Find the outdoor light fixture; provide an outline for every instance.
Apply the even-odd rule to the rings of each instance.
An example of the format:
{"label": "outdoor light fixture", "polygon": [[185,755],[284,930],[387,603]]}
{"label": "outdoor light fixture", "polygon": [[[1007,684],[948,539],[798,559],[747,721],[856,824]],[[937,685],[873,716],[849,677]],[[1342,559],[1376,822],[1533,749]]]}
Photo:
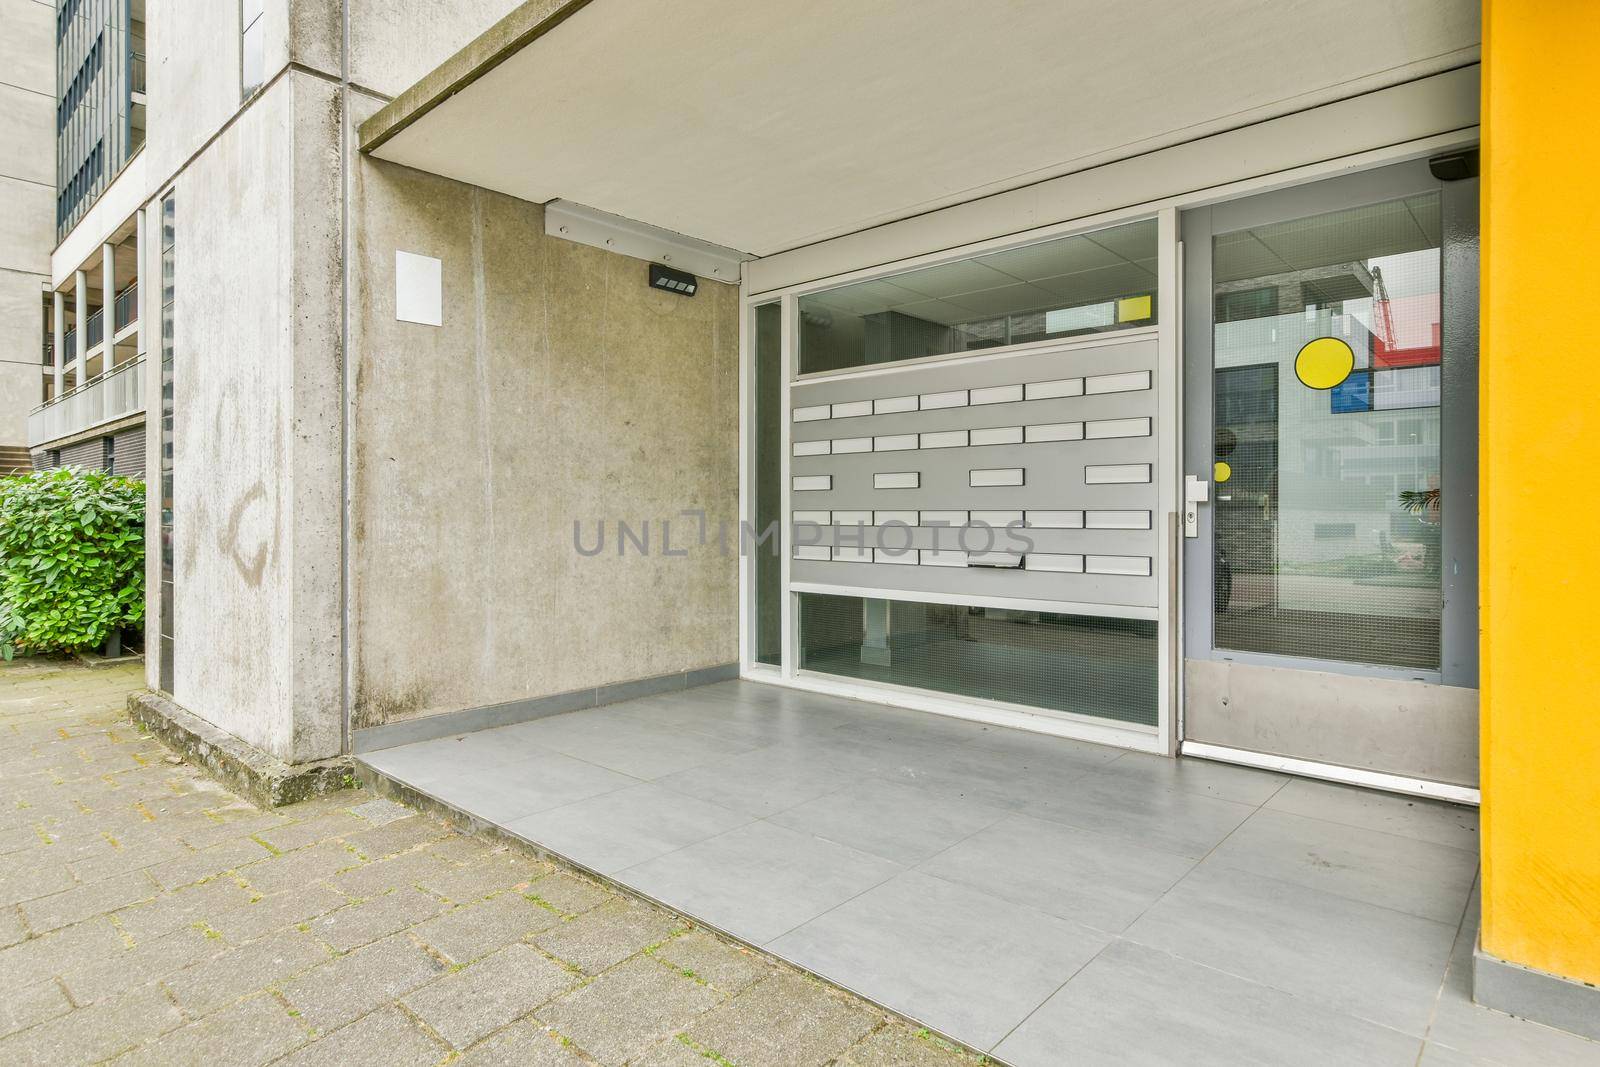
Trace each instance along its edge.
{"label": "outdoor light fixture", "polygon": [[661,289],[687,296],[694,296],[698,287],[698,280],[693,274],[673,269],[660,264],[650,263],[649,280],[652,287]]}

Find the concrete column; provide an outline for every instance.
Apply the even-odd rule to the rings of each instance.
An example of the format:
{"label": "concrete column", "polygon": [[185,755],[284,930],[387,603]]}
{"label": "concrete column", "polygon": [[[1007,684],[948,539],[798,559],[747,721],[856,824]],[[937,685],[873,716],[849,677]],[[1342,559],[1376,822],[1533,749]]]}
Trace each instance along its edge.
{"label": "concrete column", "polygon": [[86,272],[80,269],[75,272],[74,289],[75,343],[73,357],[77,362],[78,384],[82,384],[86,365],[88,306],[88,286]]}
{"label": "concrete column", "polygon": [[111,342],[115,332],[115,306],[116,288],[115,265],[115,245],[106,242],[102,247],[102,309],[104,341],[104,351],[101,368],[102,374],[112,367],[114,346]]}
{"label": "concrete column", "polygon": [[64,369],[67,358],[65,347],[65,297],[63,291],[57,290],[53,292],[53,397],[59,397],[63,391]]}
{"label": "concrete column", "polygon": [[1600,596],[1600,559],[1592,543],[1600,502],[1586,491],[1600,457],[1600,409],[1580,358],[1600,345],[1600,322],[1591,314],[1558,312],[1551,296],[1592,292],[1600,285],[1600,215],[1594,208],[1600,140],[1572,136],[1572,117],[1600,110],[1600,80],[1593,76],[1600,24],[1582,4],[1552,0],[1485,2],[1484,67],[1480,409],[1482,916],[1473,995],[1487,1006],[1600,1039],[1600,764],[1600,663],[1592,641]]}
{"label": "concrete column", "polygon": [[135,336],[135,350],[138,355],[143,355],[147,352],[145,324],[149,276],[147,269],[149,258],[146,251],[145,234],[146,209],[142,208],[135,213],[135,258],[138,288],[135,299],[134,314],[137,322]]}

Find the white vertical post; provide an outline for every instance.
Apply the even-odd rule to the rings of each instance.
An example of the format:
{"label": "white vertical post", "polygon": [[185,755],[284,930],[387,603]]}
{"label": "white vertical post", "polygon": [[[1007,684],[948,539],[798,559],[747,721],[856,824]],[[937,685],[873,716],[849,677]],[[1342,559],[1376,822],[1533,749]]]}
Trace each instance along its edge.
{"label": "white vertical post", "polygon": [[55,290],[52,295],[53,299],[53,381],[52,399],[57,398],[63,393],[64,371],[67,355],[65,348],[65,295],[61,290]]}
{"label": "white vertical post", "polygon": [[102,244],[102,295],[103,349],[101,368],[101,374],[109,371],[112,367],[114,347],[113,341],[116,327],[116,310],[115,246],[109,242]]}
{"label": "white vertical post", "polygon": [[145,325],[149,275],[146,268],[149,261],[146,251],[145,208],[140,208],[135,214],[135,279],[137,286],[133,311],[136,320],[135,345],[136,355],[145,355],[147,351],[146,341],[147,337]]}
{"label": "white vertical post", "polygon": [[73,358],[76,362],[78,384],[82,383],[86,366],[88,307],[88,286],[86,272],[80,269],[75,272],[74,298],[75,342]]}

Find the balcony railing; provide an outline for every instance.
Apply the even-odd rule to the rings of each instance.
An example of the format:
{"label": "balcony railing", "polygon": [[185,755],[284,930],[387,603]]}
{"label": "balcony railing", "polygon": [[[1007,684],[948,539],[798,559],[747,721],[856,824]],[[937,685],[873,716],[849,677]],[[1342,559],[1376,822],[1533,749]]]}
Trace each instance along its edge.
{"label": "balcony railing", "polygon": [[134,52],[131,57],[130,74],[130,90],[135,93],[146,93],[146,58],[143,52]]}
{"label": "balcony railing", "polygon": [[87,320],[87,327],[86,346],[91,349],[100,344],[104,337],[104,308],[94,311]]}
{"label": "balcony railing", "polygon": [[76,326],[66,330],[64,337],[64,361],[69,363],[76,357]]}
{"label": "balcony railing", "polygon": [[115,332],[119,332],[136,320],[138,309],[138,285],[136,281],[116,295],[114,306]]}
{"label": "balcony railing", "polygon": [[28,418],[28,445],[32,448],[144,411],[144,358],[140,357],[122,364],[34,409]]}
{"label": "balcony railing", "polygon": [[54,344],[48,339],[43,342],[43,354],[42,363],[46,366],[53,366],[54,362]]}

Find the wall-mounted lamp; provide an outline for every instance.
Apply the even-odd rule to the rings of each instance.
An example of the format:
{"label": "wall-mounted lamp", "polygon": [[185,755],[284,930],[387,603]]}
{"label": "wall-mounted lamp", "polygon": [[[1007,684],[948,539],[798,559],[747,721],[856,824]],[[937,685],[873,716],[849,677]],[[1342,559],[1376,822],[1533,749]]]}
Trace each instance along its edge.
{"label": "wall-mounted lamp", "polygon": [[698,280],[693,274],[673,269],[660,264],[651,263],[649,269],[649,282],[652,287],[687,296],[694,296],[698,287]]}

